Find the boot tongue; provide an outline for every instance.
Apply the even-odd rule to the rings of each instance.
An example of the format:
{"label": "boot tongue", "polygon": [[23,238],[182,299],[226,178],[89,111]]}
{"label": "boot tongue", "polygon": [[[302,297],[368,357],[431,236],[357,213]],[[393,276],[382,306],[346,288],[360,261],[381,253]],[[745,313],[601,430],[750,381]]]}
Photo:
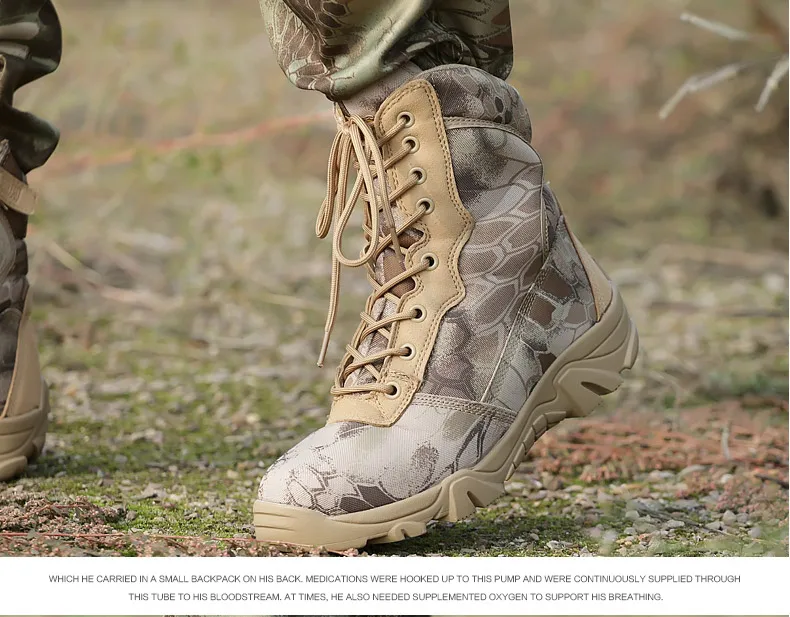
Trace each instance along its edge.
{"label": "boot tongue", "polygon": [[421,72],[416,64],[409,62],[393,72],[388,74],[358,93],[340,102],[349,114],[365,117],[374,117],[381,105],[392,92]]}

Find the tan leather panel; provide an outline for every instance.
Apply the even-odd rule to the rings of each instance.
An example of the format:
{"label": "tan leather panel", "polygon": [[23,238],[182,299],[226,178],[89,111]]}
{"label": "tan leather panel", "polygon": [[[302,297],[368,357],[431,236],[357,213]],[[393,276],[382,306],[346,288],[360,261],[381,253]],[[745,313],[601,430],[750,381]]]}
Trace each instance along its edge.
{"label": "tan leather panel", "polygon": [[41,399],[42,380],[36,338],[33,325],[30,319],[30,300],[28,296],[19,329],[19,335],[13,376],[5,406],[0,414],[0,418],[17,416],[31,411],[39,406]]}
{"label": "tan leather panel", "polygon": [[376,116],[376,130],[381,135],[397,123],[401,112],[409,112],[414,117],[415,123],[384,148],[387,158],[401,147],[401,139],[411,135],[419,141],[419,149],[396,164],[388,173],[389,191],[393,191],[407,180],[413,168],[420,167],[425,171],[425,182],[407,191],[396,204],[406,217],[417,211],[419,201],[424,198],[431,198],[436,206],[433,212],[424,216],[418,227],[425,233],[422,239],[410,247],[405,258],[407,267],[417,263],[429,252],[437,258],[437,268],[417,274],[415,288],[401,297],[397,311],[408,311],[419,305],[425,309],[424,319],[400,322],[393,326],[390,347],[412,345],[415,350],[414,358],[393,357],[383,366],[382,381],[398,385],[399,395],[393,398],[381,393],[339,396],[334,400],[328,422],[357,421],[379,426],[390,426],[396,422],[408,405],[420,384],[442,320],[446,312],[464,297],[465,291],[458,267],[460,252],[470,235],[474,223],[470,214],[463,206],[457,190],[439,100],[432,86],[426,80],[415,80],[394,92],[385,102]]}

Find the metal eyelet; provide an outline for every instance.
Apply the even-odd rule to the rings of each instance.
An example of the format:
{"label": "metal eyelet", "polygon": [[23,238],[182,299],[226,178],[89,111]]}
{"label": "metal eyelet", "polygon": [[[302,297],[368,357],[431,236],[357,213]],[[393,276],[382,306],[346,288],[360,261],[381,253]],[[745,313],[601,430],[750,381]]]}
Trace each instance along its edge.
{"label": "metal eyelet", "polygon": [[418,184],[423,184],[427,177],[427,175],[424,169],[420,167],[415,167],[410,170],[410,175],[415,175],[417,179],[416,182]]}
{"label": "metal eyelet", "polygon": [[416,137],[412,136],[406,136],[402,141],[403,145],[408,149],[409,153],[414,153],[418,151],[420,147],[419,141]]}
{"label": "metal eyelet", "polygon": [[435,270],[438,266],[439,262],[438,258],[435,254],[431,253],[427,253],[422,256],[422,261],[426,262],[428,270]]}
{"label": "metal eyelet", "polygon": [[429,214],[433,212],[435,208],[435,204],[433,200],[429,198],[421,198],[417,203],[417,207],[424,207],[424,214]]}
{"label": "metal eyelet", "polygon": [[416,355],[416,350],[414,346],[410,344],[405,344],[401,347],[409,352],[409,353],[405,355],[399,356],[404,360],[409,360],[413,359]]}
{"label": "metal eyelet", "polygon": [[404,122],[404,128],[408,128],[414,125],[414,118],[413,114],[407,111],[405,111],[398,114],[397,118],[398,122]]}
{"label": "metal eyelet", "polygon": [[386,385],[391,386],[393,392],[389,393],[385,393],[385,397],[391,399],[395,399],[399,397],[400,393],[400,388],[398,384],[394,382],[391,382]]}
{"label": "metal eyelet", "polygon": [[421,322],[425,320],[427,315],[426,309],[421,305],[415,305],[412,310],[418,313],[411,319],[416,322]]}

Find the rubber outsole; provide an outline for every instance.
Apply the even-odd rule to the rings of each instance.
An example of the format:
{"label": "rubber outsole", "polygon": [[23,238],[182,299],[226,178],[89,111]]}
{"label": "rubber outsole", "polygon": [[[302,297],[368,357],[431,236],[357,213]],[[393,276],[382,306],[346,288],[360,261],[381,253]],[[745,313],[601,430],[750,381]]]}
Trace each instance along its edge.
{"label": "rubber outsole", "polygon": [[320,546],[330,550],[360,548],[369,543],[389,543],[424,534],[430,520],[457,521],[470,515],[479,507],[486,506],[505,493],[504,482],[511,477],[537,439],[565,418],[588,416],[600,402],[603,395],[613,392],[623,383],[622,372],[632,367],[638,355],[638,335],[617,289],[613,288],[612,300],[599,320],[555,360],[533,390],[514,423],[493,449],[474,468],[456,471],[433,488],[395,503],[361,512],[330,517],[313,510],[256,500],[253,508],[256,537],[259,541],[305,546]]}
{"label": "rubber outsole", "polygon": [[41,403],[38,407],[24,414],[0,419],[0,481],[9,481],[24,473],[29,463],[35,461],[41,453],[45,445],[50,405],[47,385],[42,381]]}

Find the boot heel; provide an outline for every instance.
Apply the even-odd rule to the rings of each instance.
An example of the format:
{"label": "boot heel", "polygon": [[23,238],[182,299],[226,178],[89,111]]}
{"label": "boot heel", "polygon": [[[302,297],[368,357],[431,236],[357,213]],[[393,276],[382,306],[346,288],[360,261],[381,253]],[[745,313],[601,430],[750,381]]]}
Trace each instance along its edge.
{"label": "boot heel", "polygon": [[578,358],[568,361],[560,370],[555,378],[555,387],[559,395],[566,400],[568,417],[584,417],[590,414],[601,401],[601,397],[614,391],[623,383],[622,371],[632,368],[637,357],[639,345],[637,331],[627,312],[625,305],[617,289],[613,287],[613,294],[611,303],[598,322],[572,346],[572,354]]}
{"label": "boot heel", "polygon": [[43,383],[42,398],[40,406],[20,416],[0,418],[0,481],[6,481],[14,478],[23,473],[29,462],[36,460],[41,453],[45,443],[48,418],[49,405],[47,388]]}

